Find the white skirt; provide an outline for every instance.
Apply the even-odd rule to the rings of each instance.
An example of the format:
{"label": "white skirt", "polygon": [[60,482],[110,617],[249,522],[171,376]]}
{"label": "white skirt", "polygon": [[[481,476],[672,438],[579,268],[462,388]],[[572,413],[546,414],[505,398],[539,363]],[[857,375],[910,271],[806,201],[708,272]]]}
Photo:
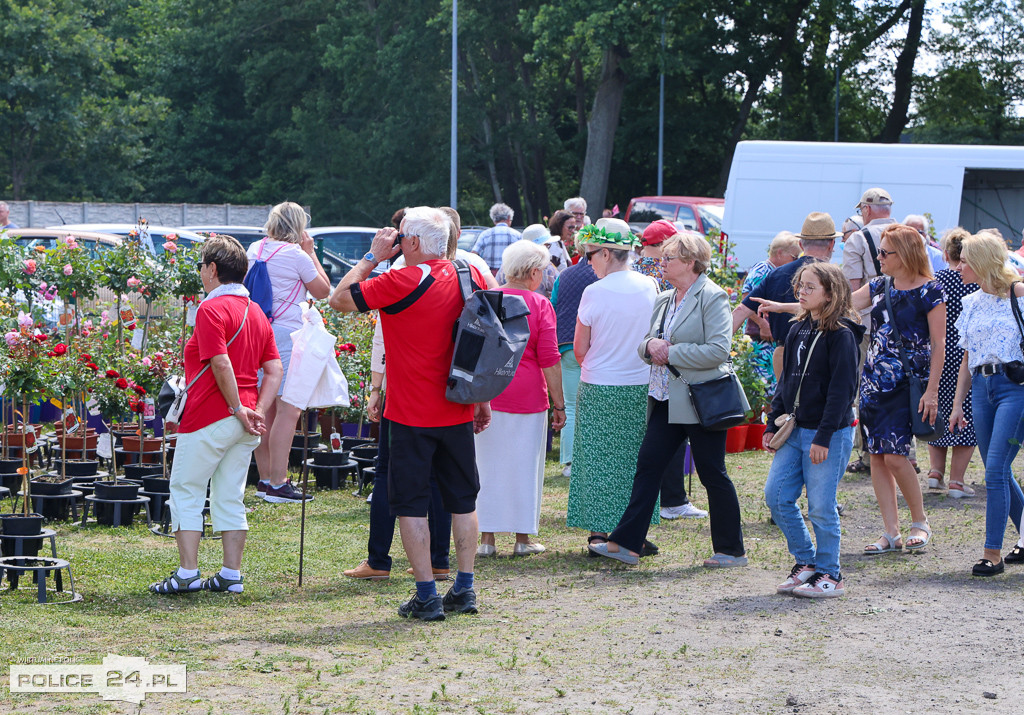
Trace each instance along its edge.
{"label": "white skirt", "polygon": [[547,427],[547,412],[522,414],[493,411],[490,427],[475,436],[476,458],[481,488],[477,498],[477,513],[480,532],[508,532],[534,535],[538,533],[544,474]]}

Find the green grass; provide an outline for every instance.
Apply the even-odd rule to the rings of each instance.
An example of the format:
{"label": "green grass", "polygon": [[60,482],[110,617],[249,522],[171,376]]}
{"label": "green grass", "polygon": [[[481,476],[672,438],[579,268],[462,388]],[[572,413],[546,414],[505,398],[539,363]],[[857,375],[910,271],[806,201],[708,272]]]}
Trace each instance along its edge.
{"label": "green grass", "polygon": [[[33,591],[0,592],[0,678],[6,678],[8,663],[61,655],[96,664],[108,653],[188,666],[188,694],[149,695],[142,712],[193,713],[491,712],[670,711],[697,704],[729,711],[784,711],[788,680],[827,664],[838,669],[830,635],[838,627],[886,630],[898,623],[901,599],[941,599],[970,583],[973,599],[1020,599],[1023,573],[978,584],[964,574],[979,555],[984,526],[984,498],[959,503],[943,495],[925,495],[937,545],[920,556],[863,558],[858,551],[881,531],[868,476],[848,475],[840,485],[840,499],[845,505],[843,559],[851,595],[839,601],[811,604],[774,596],[774,587],[792,564],[783,539],[768,519],[761,492],[770,461],[763,452],[729,455],[727,464],[739,491],[750,569],[710,573],[699,565],[711,553],[708,520],[664,522],[650,533],[662,553],[632,569],[584,556],[585,533],[564,527],[569,483],[555,462],[548,463],[539,539],[549,550],[538,557],[511,559],[512,536],[498,535],[499,558],[477,561],[481,614],[434,624],[403,621],[394,610],[414,586],[396,533],[390,582],[349,582],[340,573],[365,559],[369,505],[346,490],[319,493],[307,510],[302,588],[297,586],[300,505],[268,505],[249,494],[251,529],[243,566],[247,591],[239,595],[204,593],[173,597],[151,595],[146,588],[178,565],[174,540],[153,535],[142,524],[126,529],[58,525],[58,555],[70,560],[82,604],[36,606]],[[12,694],[0,689],[0,708],[12,712],[138,712],[134,705],[102,702],[97,695]],[[219,541],[204,541],[199,556],[203,572],[220,567]],[[924,646],[945,647],[944,637],[927,629],[914,633]],[[751,684],[724,695],[716,685],[723,678]],[[866,659],[883,652],[871,639],[858,647]],[[695,478],[692,500],[706,508],[706,497]],[[859,680],[859,669],[875,667],[873,660],[849,666]],[[967,481],[981,482],[978,457]],[[922,686],[920,697],[948,696]],[[786,654],[799,642],[799,658]],[[615,662],[613,673],[599,670]]]}

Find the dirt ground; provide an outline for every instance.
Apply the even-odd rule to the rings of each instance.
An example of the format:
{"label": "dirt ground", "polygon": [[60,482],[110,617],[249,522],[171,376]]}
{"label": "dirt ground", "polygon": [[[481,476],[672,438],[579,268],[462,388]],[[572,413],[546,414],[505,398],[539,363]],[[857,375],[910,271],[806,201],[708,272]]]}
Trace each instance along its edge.
{"label": "dirt ground", "polygon": [[[759,492],[768,466],[765,454],[730,456],[730,470],[740,489],[750,567],[710,572],[699,565],[711,551],[707,520],[665,521],[650,532],[662,551],[635,568],[584,556],[582,533],[564,528],[565,480],[552,477],[540,533],[549,552],[526,559],[499,558],[481,562],[477,574],[482,613],[435,624],[402,621],[393,612],[413,584],[404,578],[405,560],[397,559],[390,583],[351,583],[314,569],[303,592],[270,598],[256,594],[224,611],[223,625],[207,622],[195,633],[188,607],[169,606],[151,628],[178,639],[154,660],[188,662],[189,693],[149,695],[140,708],[78,696],[13,697],[4,692],[0,707],[12,712],[277,713],[402,712],[555,713],[811,713],[837,711],[856,713],[1016,713],[1024,711],[1019,694],[1024,616],[1024,566],[1007,567],[1007,574],[991,579],[972,579],[969,568],[981,555],[985,502],[979,458],[967,475],[978,491],[976,499],[956,501],[939,492],[926,492],[925,502],[936,537],[924,553],[864,556],[860,550],[882,530],[868,476],[848,475],[839,488],[845,508],[842,556],[848,595],[835,600],[809,601],[774,594],[792,563],[780,533],[769,522]],[[104,635],[84,633],[89,649],[123,653],[130,645],[113,633]],[[77,632],[73,618],[56,629],[67,635]],[[340,558],[357,564],[360,544]],[[703,491],[695,483],[693,501],[706,507]],[[1011,527],[1003,552],[1016,541]]]}

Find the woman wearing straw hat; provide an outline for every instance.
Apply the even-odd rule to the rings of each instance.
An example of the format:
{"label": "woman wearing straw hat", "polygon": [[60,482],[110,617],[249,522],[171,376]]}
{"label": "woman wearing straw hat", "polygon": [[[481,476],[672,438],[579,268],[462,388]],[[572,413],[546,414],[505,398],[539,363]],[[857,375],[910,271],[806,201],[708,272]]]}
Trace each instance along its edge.
{"label": "woman wearing straw hat", "polygon": [[[650,315],[657,293],[655,281],[629,269],[629,255],[637,242],[624,220],[611,218],[584,227],[576,237],[599,280],[585,288],[580,302],[574,336],[574,351],[581,368],[567,525],[590,530],[589,543],[604,542],[621,517],[629,501],[637,456],[646,428],[646,399],[650,370],[634,348],[643,339],[647,325],[638,317]],[[655,509],[651,523],[657,523],[658,515]]]}

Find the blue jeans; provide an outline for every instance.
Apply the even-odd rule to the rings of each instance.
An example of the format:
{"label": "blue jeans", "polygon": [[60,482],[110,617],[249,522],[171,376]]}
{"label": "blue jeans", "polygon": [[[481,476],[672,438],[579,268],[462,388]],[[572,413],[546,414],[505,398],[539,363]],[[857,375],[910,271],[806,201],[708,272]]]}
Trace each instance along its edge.
{"label": "blue jeans", "polygon": [[1024,386],[1017,385],[1001,374],[989,376],[973,375],[971,393],[974,427],[985,470],[986,498],[986,549],[998,550],[1002,548],[1007,519],[1011,519],[1020,533],[1021,515],[1024,508],[1024,493],[1012,474],[1011,466],[1024,438]]}
{"label": "blue jeans", "polygon": [[[851,454],[853,430],[850,426],[836,431],[831,440],[827,459],[819,465],[812,464],[809,453],[815,433],[812,429],[795,427],[787,441],[775,454],[765,486],[765,497],[773,518],[787,539],[789,550],[798,563],[815,566],[816,570],[838,579],[840,575],[840,520],[837,511],[837,488]],[[800,510],[796,503],[806,486],[809,516],[815,532],[816,547],[805,524]]]}
{"label": "blue jeans", "polygon": [[581,377],[581,368],[575,357],[574,353],[571,349],[561,355],[562,387],[565,406],[566,424],[560,432],[560,463],[564,464],[572,462],[576,408],[579,385]]}

